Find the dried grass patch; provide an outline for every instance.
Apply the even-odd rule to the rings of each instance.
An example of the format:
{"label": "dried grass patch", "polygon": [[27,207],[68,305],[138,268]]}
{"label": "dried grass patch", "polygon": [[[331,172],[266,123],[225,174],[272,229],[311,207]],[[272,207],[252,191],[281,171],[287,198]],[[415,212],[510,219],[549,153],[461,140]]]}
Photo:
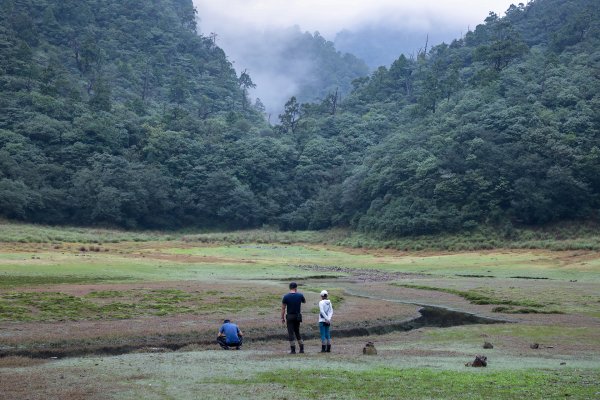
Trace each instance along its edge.
{"label": "dried grass patch", "polygon": [[30,357],[13,356],[5,357],[0,358],[0,368],[16,368],[33,366],[43,364],[49,361],[48,360],[29,358]]}

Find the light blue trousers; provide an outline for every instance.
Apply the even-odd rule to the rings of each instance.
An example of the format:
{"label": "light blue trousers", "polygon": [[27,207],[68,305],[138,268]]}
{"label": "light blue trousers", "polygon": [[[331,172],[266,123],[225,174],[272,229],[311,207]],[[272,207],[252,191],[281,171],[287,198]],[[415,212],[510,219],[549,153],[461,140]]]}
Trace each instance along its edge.
{"label": "light blue trousers", "polygon": [[331,344],[330,327],[329,325],[325,325],[323,322],[319,322],[319,328],[321,339],[322,344]]}

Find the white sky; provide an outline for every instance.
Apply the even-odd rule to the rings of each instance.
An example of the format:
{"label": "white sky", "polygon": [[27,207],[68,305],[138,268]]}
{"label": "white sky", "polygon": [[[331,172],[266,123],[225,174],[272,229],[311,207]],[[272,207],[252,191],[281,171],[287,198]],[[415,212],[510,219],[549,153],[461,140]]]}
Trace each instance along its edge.
{"label": "white sky", "polygon": [[286,28],[297,24],[301,30],[311,32],[318,31],[329,40],[333,40],[336,33],[344,29],[352,29],[370,25],[399,26],[420,31],[425,31],[441,24],[448,27],[471,28],[482,22],[490,10],[502,15],[508,6],[519,1],[499,0],[194,0],[200,19],[200,31],[205,34],[212,32],[227,34],[242,31],[262,30],[272,28]]}

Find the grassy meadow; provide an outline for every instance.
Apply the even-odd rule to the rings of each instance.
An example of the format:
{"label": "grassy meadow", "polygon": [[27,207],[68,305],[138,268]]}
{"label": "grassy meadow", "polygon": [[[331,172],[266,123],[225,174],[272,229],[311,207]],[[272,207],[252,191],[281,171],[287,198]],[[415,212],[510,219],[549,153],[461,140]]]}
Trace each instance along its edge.
{"label": "grassy meadow", "polygon": [[[391,246],[357,247],[355,234],[340,231],[293,233],[261,231],[225,233],[194,233],[130,232],[77,228],[38,227],[33,225],[2,223],[0,228],[0,388],[7,398],[53,398],[169,399],[238,397],[272,399],[313,398],[367,399],[374,398],[455,399],[469,397],[546,399],[551,398],[600,399],[600,252],[580,246],[560,251],[543,246],[527,248],[512,246],[464,251],[437,249],[423,242],[424,250],[398,250]],[[351,334],[336,338],[336,329],[350,332],[413,318],[421,303],[508,321],[502,324],[441,327],[430,326],[408,331],[389,331],[384,334]],[[289,356],[283,328],[278,320],[281,299],[290,280],[297,280],[307,297],[303,330],[311,334],[305,355]],[[333,353],[322,355],[315,334],[318,293],[323,287],[331,291],[335,310]],[[233,318],[247,334],[248,341],[241,352],[223,352],[212,341],[224,314]],[[469,368],[464,365],[479,353],[488,356],[488,368]],[[78,356],[48,358],[44,352],[63,348],[76,349]],[[379,353],[375,356],[363,356],[362,346],[373,340]],[[98,348],[125,347],[116,355],[98,353]],[[493,349],[482,349],[483,341],[493,342]],[[592,240],[592,233],[579,242]]]}

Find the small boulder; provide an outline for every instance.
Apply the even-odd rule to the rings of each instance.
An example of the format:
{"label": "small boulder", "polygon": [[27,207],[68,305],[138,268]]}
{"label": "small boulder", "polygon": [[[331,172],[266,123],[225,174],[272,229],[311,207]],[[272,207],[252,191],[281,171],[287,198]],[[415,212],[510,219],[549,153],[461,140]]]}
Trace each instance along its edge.
{"label": "small boulder", "polygon": [[363,348],[363,355],[377,355],[377,351],[375,347],[373,342],[367,342],[367,343]]}
{"label": "small boulder", "polygon": [[486,349],[493,349],[494,346],[489,342],[485,341],[487,342],[484,342],[483,348]]}
{"label": "small boulder", "polygon": [[470,367],[487,367],[487,357],[482,355],[476,355],[474,361],[466,363],[465,366]]}
{"label": "small boulder", "polygon": [[533,349],[539,349],[539,345],[538,343],[534,343],[530,345],[530,348]]}

